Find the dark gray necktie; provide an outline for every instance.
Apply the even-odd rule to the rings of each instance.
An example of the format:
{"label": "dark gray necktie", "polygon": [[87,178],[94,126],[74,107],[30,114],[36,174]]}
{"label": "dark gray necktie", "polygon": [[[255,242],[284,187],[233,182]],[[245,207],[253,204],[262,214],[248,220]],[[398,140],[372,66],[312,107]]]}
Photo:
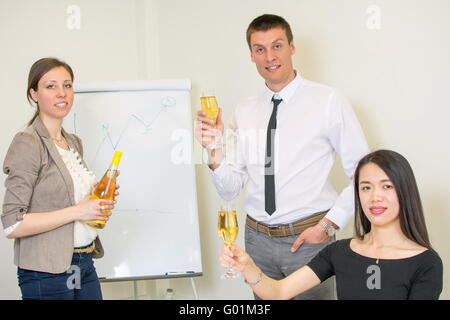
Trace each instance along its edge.
{"label": "dark gray necktie", "polygon": [[275,194],[275,189],[274,172],[275,168],[274,157],[274,140],[277,123],[276,118],[278,105],[281,103],[282,99],[276,99],[275,96],[272,98],[273,104],[273,110],[269,122],[267,132],[266,146],[265,169],[265,210],[270,216],[274,213],[276,209]]}

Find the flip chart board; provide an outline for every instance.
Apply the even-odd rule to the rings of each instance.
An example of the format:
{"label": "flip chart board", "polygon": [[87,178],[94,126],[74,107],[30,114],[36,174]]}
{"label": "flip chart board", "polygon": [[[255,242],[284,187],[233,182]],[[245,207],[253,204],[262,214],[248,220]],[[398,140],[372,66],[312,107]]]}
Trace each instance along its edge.
{"label": "flip chart board", "polygon": [[192,119],[190,101],[190,79],[135,81],[79,84],[75,86],[75,101],[70,115],[65,119],[64,126],[67,131],[75,133],[82,139],[84,148],[84,160],[99,180],[109,165],[115,149],[123,153],[119,169],[121,173],[118,179],[120,195],[112,215],[105,228],[98,232],[106,254],[95,262],[98,275],[108,281],[130,280],[201,275],[202,271],[196,190],[195,170],[192,158]]}

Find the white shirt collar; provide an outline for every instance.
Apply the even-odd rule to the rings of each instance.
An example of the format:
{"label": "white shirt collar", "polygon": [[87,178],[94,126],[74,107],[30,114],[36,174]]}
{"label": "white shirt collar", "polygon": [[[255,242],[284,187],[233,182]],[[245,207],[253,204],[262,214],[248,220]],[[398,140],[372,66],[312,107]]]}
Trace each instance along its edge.
{"label": "white shirt collar", "polygon": [[271,90],[266,86],[265,91],[265,96],[267,100],[267,101],[271,102],[273,96],[276,94],[281,97],[284,102],[288,103],[290,99],[293,95],[298,86],[301,82],[301,77],[299,73],[295,70],[294,70],[296,74],[295,78],[279,92],[274,92]]}

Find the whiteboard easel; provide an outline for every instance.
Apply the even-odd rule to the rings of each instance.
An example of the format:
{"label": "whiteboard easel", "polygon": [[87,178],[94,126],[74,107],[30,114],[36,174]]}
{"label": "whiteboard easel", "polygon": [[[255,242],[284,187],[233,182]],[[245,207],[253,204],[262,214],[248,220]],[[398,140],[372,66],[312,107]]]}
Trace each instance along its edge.
{"label": "whiteboard easel", "polygon": [[75,101],[71,114],[65,119],[64,126],[67,131],[75,133],[82,139],[84,148],[84,159],[98,179],[106,169],[115,149],[123,152],[119,182],[121,187],[117,205],[107,225],[99,233],[105,252],[104,257],[94,262],[101,281],[134,281],[142,279],[161,279],[173,277],[170,272],[177,272],[177,277],[190,277],[194,295],[198,297],[192,277],[202,276],[202,271],[195,174],[195,168],[192,159],[192,118],[190,100],[190,79],[175,79],[175,80],[135,81],[78,84],[75,88]]}

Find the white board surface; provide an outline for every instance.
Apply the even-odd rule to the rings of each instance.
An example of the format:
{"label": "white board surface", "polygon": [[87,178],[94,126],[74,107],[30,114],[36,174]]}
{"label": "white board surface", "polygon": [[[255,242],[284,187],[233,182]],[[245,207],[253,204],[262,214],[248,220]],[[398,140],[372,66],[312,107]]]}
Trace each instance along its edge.
{"label": "white board surface", "polygon": [[75,133],[83,140],[84,152],[84,160],[99,180],[109,165],[115,149],[124,153],[119,167],[121,174],[118,179],[120,195],[117,199],[117,205],[105,228],[99,232],[105,253],[103,258],[94,261],[99,277],[108,280],[122,280],[202,275],[202,271],[194,163],[192,159],[192,121],[190,101],[190,79],[174,80],[143,81],[78,84],[75,88],[75,100],[71,114],[65,119],[64,126],[67,131]]}

